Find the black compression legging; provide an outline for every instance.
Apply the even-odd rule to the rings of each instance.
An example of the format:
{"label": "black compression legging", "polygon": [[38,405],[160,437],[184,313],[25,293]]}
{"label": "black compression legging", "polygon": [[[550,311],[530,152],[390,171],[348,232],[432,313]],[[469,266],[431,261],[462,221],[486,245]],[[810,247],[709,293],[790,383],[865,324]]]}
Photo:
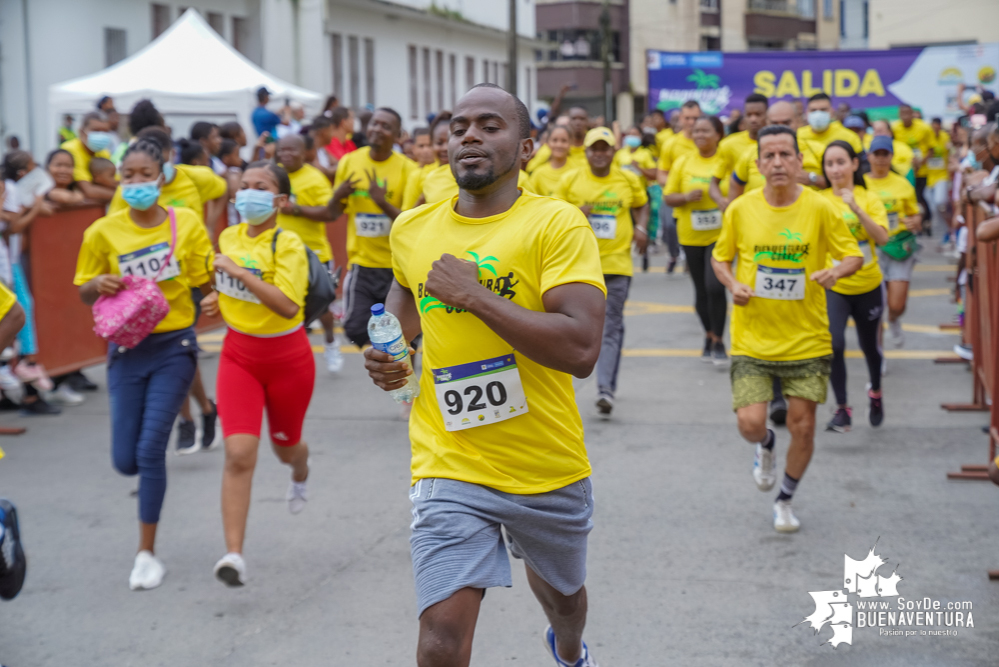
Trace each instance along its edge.
{"label": "black compression legging", "polygon": [[721,338],[724,332],[727,308],[726,290],[715,275],[711,262],[711,254],[716,244],[712,244],[705,246],[683,246],[689,271],[694,284],[695,298],[695,309],[705,330]]}
{"label": "black compression legging", "polygon": [[883,288],[880,284],[876,289],[866,293],[855,295],[844,295],[827,289],[827,309],[833,349],[833,356],[831,372],[831,382],[838,405],[847,405],[846,368],[844,355],[845,345],[845,332],[848,318],[852,317],[855,323],[859,345],[863,351],[868,368],[872,391],[880,391],[882,354],[878,338],[878,333],[884,308],[884,297]]}

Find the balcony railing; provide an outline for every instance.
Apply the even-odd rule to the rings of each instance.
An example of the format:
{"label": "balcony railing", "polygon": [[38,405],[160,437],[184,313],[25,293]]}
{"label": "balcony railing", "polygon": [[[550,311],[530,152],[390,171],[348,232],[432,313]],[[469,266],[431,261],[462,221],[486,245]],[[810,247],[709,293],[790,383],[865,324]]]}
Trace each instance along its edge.
{"label": "balcony railing", "polygon": [[787,14],[809,19],[814,19],[816,15],[815,6],[815,0],[748,0],[748,9],[751,11],[762,11]]}

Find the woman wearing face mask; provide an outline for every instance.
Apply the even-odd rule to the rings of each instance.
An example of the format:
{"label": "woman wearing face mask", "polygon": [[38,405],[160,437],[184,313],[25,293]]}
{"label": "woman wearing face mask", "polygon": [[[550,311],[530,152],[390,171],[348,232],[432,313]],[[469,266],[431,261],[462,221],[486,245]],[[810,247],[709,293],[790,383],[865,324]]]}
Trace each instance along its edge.
{"label": "woman wearing face mask", "polygon": [[546,196],[552,196],[558,186],[561,179],[571,169],[566,169],[570,148],[570,136],[567,128],[563,126],[555,126],[550,130],[547,142],[551,153],[549,160],[533,171],[528,182],[530,189],[535,193]]}
{"label": "woman wearing face mask", "polygon": [[312,396],[315,371],[312,349],[303,325],[309,270],[305,245],[294,232],[276,229],[276,214],[292,193],[287,171],[266,161],[250,164],[243,175],[235,205],[244,223],[226,228],[219,238],[220,254],[215,256],[216,292],[202,300],[203,311],[212,315],[220,313],[229,327],[223,344],[217,379],[218,406],[224,430],[226,458],[222,487],[222,516],[227,553],[215,564],[215,577],[231,587],[245,584],[246,568],[242,553],[263,414],[266,407],[270,436],[276,456],[293,470],[287,496],[289,511],[295,515],[305,507],[309,446],[301,440],[303,422]]}
{"label": "woman wearing face mask", "polygon": [[619,167],[633,172],[638,176],[643,188],[647,188],[650,181],[654,182],[656,177],[656,164],[650,148],[643,146],[643,136],[640,128],[634,126],[628,130],[623,138],[624,146],[616,152],[614,160]]}
{"label": "woman wearing face mask", "polygon": [[[722,368],[728,365],[728,357],[722,340],[727,310],[726,288],[718,281],[711,264],[710,257],[722,228],[722,213],[707,192],[719,160],[717,148],[723,132],[722,122],[715,116],[702,116],[695,123],[692,134],[698,152],[685,154],[672,165],[664,192],[664,202],[674,209],[679,241],[684,250],[689,271],[694,284],[695,308],[705,331],[705,344],[701,359]],[[728,183],[722,185],[722,194],[727,195]]]}
{"label": "woman wearing face mask", "polygon": [[893,147],[889,137],[878,136],[872,142],[868,155],[871,171],[864,176],[868,191],[878,196],[886,211],[889,228],[889,241],[878,249],[878,261],[887,289],[888,320],[890,336],[895,347],[903,347],[904,339],[900,318],[906,309],[908,287],[916,260],[916,236],[922,229],[922,221],[914,188],[910,182],[892,170]]}
{"label": "woman wearing face mask", "polygon": [[[827,308],[833,347],[831,381],[837,401],[837,410],[827,426],[828,431],[848,432],[852,425],[852,411],[847,402],[845,351],[845,331],[848,318],[853,317],[859,342],[867,363],[870,379],[868,390],[870,424],[876,427],[882,423],[884,414],[881,392],[882,356],[879,339],[884,302],[882,273],[873,247],[883,245],[889,241],[888,219],[881,198],[867,190],[863,176],[859,172],[859,160],[852,146],[845,141],[833,141],[823,153],[823,176],[831,186],[821,191],[841,214],[844,221],[859,244],[864,257],[864,265],[855,274],[839,281],[827,293]],[[827,265],[832,266],[834,261],[830,256]]]}
{"label": "woman wearing face mask", "polygon": [[113,295],[124,289],[123,275],[154,277],[171,309],[147,337],[131,350],[109,342],[107,367],[112,427],[112,456],[114,467],[124,475],[139,475],[138,499],[141,541],[129,582],[131,590],[148,589],[159,586],[166,571],[161,561],[154,556],[155,538],[166,488],[165,454],[172,426],[190,387],[198,361],[191,287],[199,285],[204,293],[210,290],[208,263],[213,249],[199,216],[185,208],[172,209],[177,234],[174,241],[170,211],[157,204],[163,182],[163,157],[158,143],[142,138],[127,149],[120,169],[122,196],[128,208],[96,220],[85,232],[74,280],[86,305],[93,305],[100,295]]}

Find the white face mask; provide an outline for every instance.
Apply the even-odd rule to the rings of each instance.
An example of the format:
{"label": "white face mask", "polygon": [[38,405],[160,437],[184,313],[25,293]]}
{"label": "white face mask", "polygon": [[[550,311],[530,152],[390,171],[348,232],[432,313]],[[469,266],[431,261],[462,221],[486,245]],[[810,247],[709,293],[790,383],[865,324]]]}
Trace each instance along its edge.
{"label": "white face mask", "polygon": [[831,116],[830,112],[822,110],[816,110],[808,113],[807,117],[809,126],[816,132],[823,132],[828,128],[831,123]]}

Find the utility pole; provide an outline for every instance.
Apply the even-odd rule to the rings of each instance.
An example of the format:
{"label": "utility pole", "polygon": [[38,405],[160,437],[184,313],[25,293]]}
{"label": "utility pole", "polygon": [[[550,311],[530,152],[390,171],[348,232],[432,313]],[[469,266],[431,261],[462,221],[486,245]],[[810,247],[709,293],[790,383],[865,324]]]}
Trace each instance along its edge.
{"label": "utility pole", "polygon": [[508,56],[507,73],[507,91],[516,97],[518,94],[518,44],[517,21],[517,0],[508,0],[509,4]]}
{"label": "utility pole", "polygon": [[603,65],[604,111],[605,124],[609,126],[613,120],[613,91],[611,77],[611,23],[609,5],[609,0],[603,0],[599,23],[601,31],[601,57]]}

